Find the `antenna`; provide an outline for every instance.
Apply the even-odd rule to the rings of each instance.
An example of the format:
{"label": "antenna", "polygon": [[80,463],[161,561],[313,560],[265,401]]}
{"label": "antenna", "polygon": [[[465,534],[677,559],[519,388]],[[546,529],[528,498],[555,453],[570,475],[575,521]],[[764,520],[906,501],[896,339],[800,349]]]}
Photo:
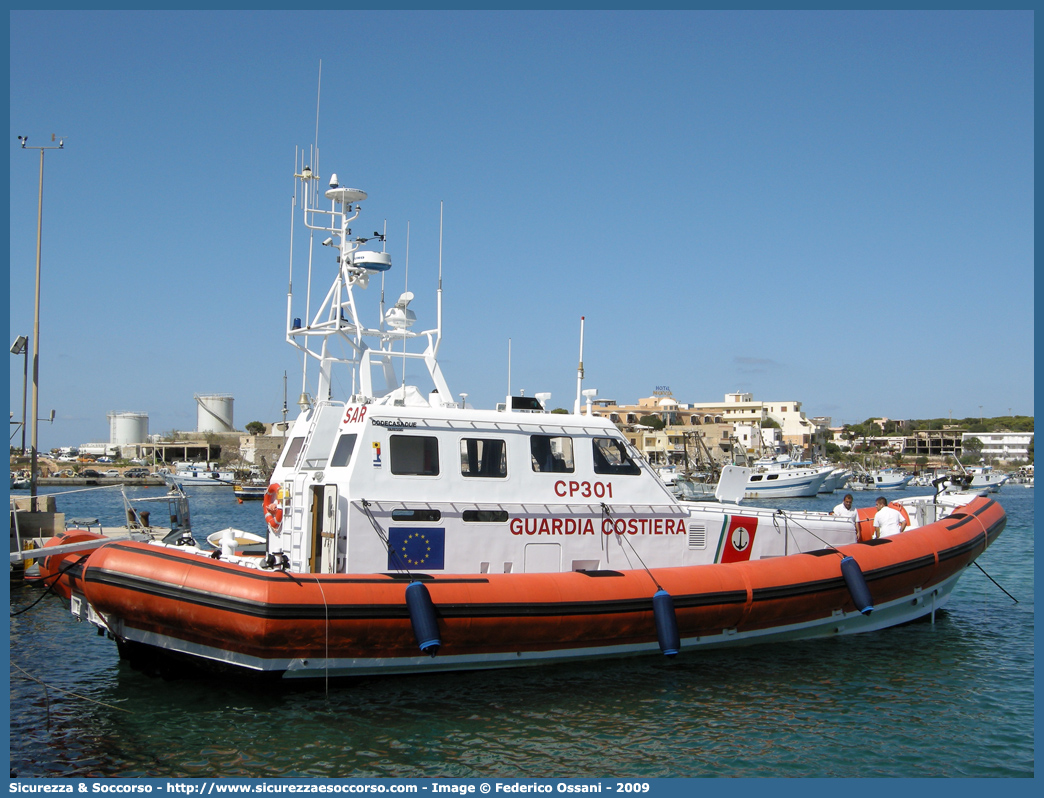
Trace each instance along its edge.
{"label": "antenna", "polygon": [[[410,222],[408,219],[407,224],[405,263],[404,296],[408,293],[409,255],[410,249]],[[406,341],[407,339],[406,330],[404,327],[402,343],[403,348],[402,367],[402,378],[401,382],[402,392],[402,397],[405,402],[406,395],[405,391],[406,383],[405,371],[406,365],[406,352],[407,348]]]}
{"label": "antenna", "polygon": [[[381,289],[379,307],[380,322],[379,323],[379,329],[385,330],[385,280],[386,272],[381,272]],[[387,224],[387,219],[385,219],[383,229],[384,233],[381,237],[382,247],[382,253],[386,252]]]}
{"label": "antenna", "polygon": [[318,174],[318,144],[319,124],[321,85],[321,76],[322,64],[320,58],[319,63],[319,70],[317,84],[316,123],[315,140],[314,148],[316,155],[314,159],[316,169],[314,173]]}
{"label": "antenna", "polygon": [[582,315],[580,322],[580,346],[578,372],[577,392],[574,407],[574,414],[579,415],[581,411],[582,382],[584,377],[583,358],[584,324],[585,319]]}
{"label": "antenna", "polygon": [[[320,112],[321,82],[321,60],[320,58],[317,85],[316,125],[312,159],[313,168],[312,175],[317,178],[319,174],[319,152],[318,143]],[[309,236],[309,248],[308,267],[306,287],[306,301],[305,322],[306,326],[311,326],[310,305],[314,239],[314,229]],[[308,337],[305,337],[302,367],[302,392],[299,403],[303,408],[307,398]],[[308,202],[310,207],[314,206],[315,202]]]}
{"label": "antenna", "polygon": [[437,335],[434,347],[434,353],[436,354],[441,343],[442,331],[442,263],[443,241],[443,202],[440,200],[440,220],[439,243],[439,266],[437,296],[437,318],[436,323]]}
{"label": "antenna", "polygon": [[295,146],[295,166],[294,189],[292,197],[291,210],[291,220],[290,243],[288,288],[286,322],[286,328],[288,335],[291,328],[292,304],[293,255],[293,239],[295,227],[295,219],[297,196],[297,180],[296,171],[300,155],[299,149]]}
{"label": "antenna", "polygon": [[510,397],[511,395],[511,339],[509,336],[508,343],[508,358],[507,363],[508,367],[507,372],[507,396]]}

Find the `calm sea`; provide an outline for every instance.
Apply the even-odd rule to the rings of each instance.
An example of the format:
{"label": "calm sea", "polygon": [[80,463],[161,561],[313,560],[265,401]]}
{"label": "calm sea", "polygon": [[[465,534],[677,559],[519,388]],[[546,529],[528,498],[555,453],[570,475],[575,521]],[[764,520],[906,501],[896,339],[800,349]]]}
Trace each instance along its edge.
{"label": "calm sea", "polygon": [[[1016,604],[972,565],[934,625],[925,621],[868,635],[679,656],[672,661],[656,656],[599,663],[462,674],[366,679],[347,686],[294,688],[249,686],[228,678],[162,680],[136,672],[118,659],[115,644],[70,617],[66,604],[52,595],[10,622],[10,768],[20,777],[357,777],[440,778],[568,776],[575,777],[977,777],[1034,775],[1034,490],[1012,485],[996,496],[1008,512],[1007,530],[978,562],[1017,600]],[[190,495],[196,537],[226,526],[264,532],[259,502],[236,503],[229,490],[200,488]],[[118,491],[65,494],[57,500],[68,518],[97,517],[116,526],[123,513]],[[835,496],[777,502],[787,509],[829,509],[841,499]],[[12,584],[12,611],[39,598],[39,590]],[[873,494],[855,493],[857,506],[870,505]],[[158,492],[135,488],[130,495]]]}

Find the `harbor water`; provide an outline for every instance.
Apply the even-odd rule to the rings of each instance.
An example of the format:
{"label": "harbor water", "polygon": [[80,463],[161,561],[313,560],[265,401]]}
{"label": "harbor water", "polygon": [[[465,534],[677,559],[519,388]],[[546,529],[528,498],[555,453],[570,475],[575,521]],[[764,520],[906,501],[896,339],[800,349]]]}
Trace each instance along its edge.
{"label": "harbor water", "polygon": [[[118,658],[115,644],[71,616],[67,604],[52,594],[10,620],[10,768],[19,777],[388,777],[418,779],[493,777],[1030,777],[1034,775],[1034,491],[1015,484],[994,495],[1008,513],[1007,530],[977,562],[1017,603],[973,565],[963,575],[946,610],[929,620],[865,635],[683,655],[670,660],[657,656],[534,668],[426,676],[367,678],[345,684],[261,685],[225,676],[162,679],[133,670]],[[202,488],[189,492],[195,538],[228,526],[262,534],[265,529],[260,502],[237,503],[230,489]],[[117,490],[100,490],[58,496],[58,509],[69,518],[97,518],[109,526],[122,523],[123,507]],[[774,502],[784,510],[831,509],[839,494]],[[11,612],[28,607],[43,591],[12,581]],[[855,493],[858,507],[870,505],[877,494]],[[159,495],[161,489],[133,488],[127,495]]]}

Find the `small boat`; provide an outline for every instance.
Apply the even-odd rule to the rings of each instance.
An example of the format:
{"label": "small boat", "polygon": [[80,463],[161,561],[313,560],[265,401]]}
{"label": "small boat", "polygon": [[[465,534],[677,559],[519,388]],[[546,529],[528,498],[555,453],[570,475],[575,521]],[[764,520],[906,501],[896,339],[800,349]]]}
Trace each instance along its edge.
{"label": "small boat", "polygon": [[233,486],[234,494],[236,498],[244,500],[260,500],[264,498],[268,486],[267,483],[241,482],[236,482]]}
{"label": "small boat", "polygon": [[891,468],[870,470],[857,475],[850,480],[850,488],[857,490],[886,491],[903,490],[913,480],[914,476],[903,471]]}
{"label": "small boat", "polygon": [[217,464],[205,463],[178,463],[175,467],[175,471],[171,478],[178,484],[187,487],[194,487],[203,486],[214,487],[233,486],[235,481],[235,472],[229,469],[220,469]]}
{"label": "small boat", "polygon": [[[960,492],[902,500],[910,525],[897,536],[875,540],[854,522],[827,513],[740,505],[754,475],[766,486],[801,478],[813,497],[827,475],[819,470],[723,468],[715,489],[717,502],[686,502],[676,497],[614,423],[591,412],[594,391],[583,391],[581,366],[572,412],[549,412],[546,395],[510,396],[490,410],[456,402],[436,357],[442,337],[442,290],[436,293],[437,326],[415,332],[410,292],[367,321],[357,296],[376,274],[390,280],[391,254],[366,249],[349,228],[367,194],[331,180],[325,204],[316,195],[311,170],[299,167],[306,224],[336,247],[335,281],[310,319],[287,319],[286,337],[318,365],[316,400],[305,395],[261,505],[268,528],[263,556],[245,556],[242,531],[226,528],[208,538],[219,550],[202,549],[192,541],[109,541],[82,531],[55,538],[42,553],[41,572],[58,593],[67,597],[73,614],[105,631],[131,663],[174,659],[207,668],[291,679],[502,668],[649,654],[682,656],[707,649],[871,632],[933,614],[947,603],[961,574],[1004,530],[1006,513],[994,500]],[[421,386],[398,381],[407,360]],[[351,385],[352,394],[334,398],[334,385]],[[333,370],[348,365],[348,379],[335,380]]]}

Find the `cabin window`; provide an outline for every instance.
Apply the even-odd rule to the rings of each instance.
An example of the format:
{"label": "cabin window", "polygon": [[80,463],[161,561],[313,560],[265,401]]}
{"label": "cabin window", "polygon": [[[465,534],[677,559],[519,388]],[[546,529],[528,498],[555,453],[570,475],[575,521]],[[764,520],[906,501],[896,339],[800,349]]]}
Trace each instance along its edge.
{"label": "cabin window", "polygon": [[508,521],[508,515],[507,511],[501,510],[465,510],[462,514],[462,521],[469,523],[502,523]]}
{"label": "cabin window", "polygon": [[392,510],[392,521],[431,522],[436,522],[441,520],[441,511],[434,509],[401,509]]}
{"label": "cabin window", "polygon": [[571,438],[565,436],[533,435],[531,439],[531,451],[532,467],[535,472],[571,473],[574,471],[573,449]]}
{"label": "cabin window", "polygon": [[282,467],[293,467],[300,452],[303,447],[304,441],[304,437],[297,437],[292,439],[287,447],[285,455],[282,462]]}
{"label": "cabin window", "polygon": [[778,479],[779,474],[769,474],[767,477],[768,480],[773,480]]}
{"label": "cabin window", "polygon": [[755,482],[760,481],[764,478],[763,477],[762,475],[752,475],[749,480],[751,482]]}
{"label": "cabin window", "polygon": [[321,469],[327,466],[330,455],[330,444],[340,425],[343,408],[339,405],[327,404],[320,404],[317,418],[314,420],[310,434],[310,442],[304,456],[301,468],[306,469]]}
{"label": "cabin window", "polygon": [[461,472],[464,477],[482,477],[503,478],[507,477],[506,454],[506,441],[495,439],[462,439],[460,443]]}
{"label": "cabin window", "polygon": [[392,435],[390,439],[390,463],[391,473],[395,475],[416,475],[437,476],[439,472],[438,443],[437,438],[428,436]]}
{"label": "cabin window", "polygon": [[640,468],[635,464],[626,450],[624,443],[618,439],[597,437],[592,439],[593,447],[594,468],[595,474],[620,475],[640,475]]}
{"label": "cabin window", "polygon": [[342,434],[339,439],[329,463],[330,467],[346,467],[348,464],[353,453],[357,438],[357,434]]}

